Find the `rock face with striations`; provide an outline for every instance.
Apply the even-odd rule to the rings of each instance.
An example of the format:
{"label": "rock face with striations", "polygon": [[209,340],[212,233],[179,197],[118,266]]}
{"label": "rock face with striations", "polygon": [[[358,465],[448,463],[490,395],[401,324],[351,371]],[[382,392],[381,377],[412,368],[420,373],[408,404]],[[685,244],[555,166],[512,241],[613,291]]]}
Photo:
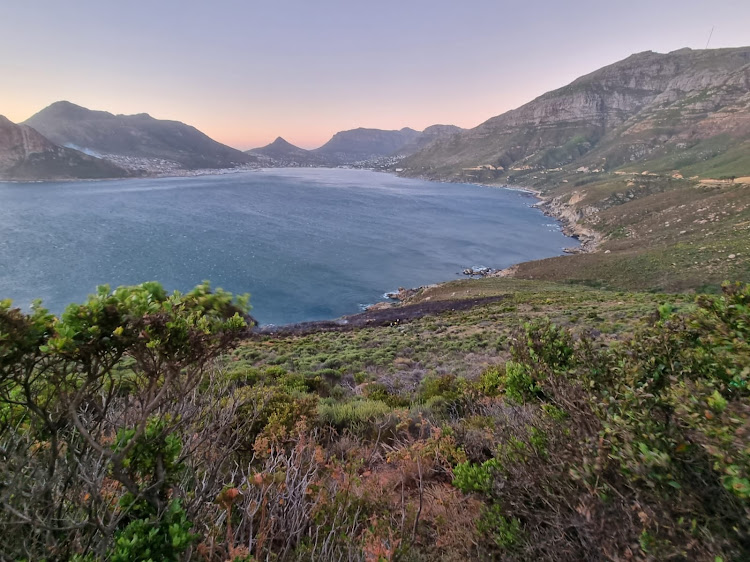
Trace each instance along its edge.
{"label": "rock face with striations", "polygon": [[458,178],[463,170],[482,166],[516,170],[553,168],[573,164],[611,169],[628,163],[668,156],[673,150],[702,149],[701,141],[722,135],[734,139],[734,149],[750,137],[750,47],[700,51],[685,49],[666,54],[650,52],[640,53],[579,78],[567,86],[543,95],[521,107],[490,119],[475,128],[432,143],[400,164],[409,174],[441,178]]}
{"label": "rock face with striations", "polygon": [[129,175],[127,171],[109,162],[87,155],[75,150],[58,146],[51,142],[31,127],[15,124],[0,115],[0,179],[13,180],[97,179],[125,177]]}
{"label": "rock face with striations", "polygon": [[140,164],[139,159],[154,160],[158,159],[173,163],[179,168],[191,170],[205,168],[229,168],[255,161],[253,157],[215,141],[195,128],[180,122],[155,119],[147,114],[127,115],[116,115],[102,111],[93,111],[65,101],[54,103],[28,119],[25,124],[34,128],[55,143],[105,157],[121,157],[112,159],[119,162],[130,157],[136,167]]}

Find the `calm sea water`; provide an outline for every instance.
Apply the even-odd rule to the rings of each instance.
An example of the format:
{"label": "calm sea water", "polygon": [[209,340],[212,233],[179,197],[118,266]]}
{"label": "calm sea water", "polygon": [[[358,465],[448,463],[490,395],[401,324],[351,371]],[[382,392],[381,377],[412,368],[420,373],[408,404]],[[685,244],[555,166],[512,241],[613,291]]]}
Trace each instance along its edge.
{"label": "calm sea water", "polygon": [[356,312],[364,305],[382,300],[383,293],[401,286],[410,287],[461,277],[462,269],[474,266],[505,267],[520,261],[559,255],[563,247],[574,245],[549,218],[531,207],[535,200],[523,192],[461,184],[447,184],[405,179],[370,171],[334,169],[278,169],[217,176],[70,183],[0,184],[0,298],[11,298],[22,308],[41,297],[46,307],[59,314],[70,302],[82,302],[99,284],[122,285],[158,279],[167,289],[188,290],[204,279],[233,292],[250,292],[254,315],[265,325],[329,318]]}

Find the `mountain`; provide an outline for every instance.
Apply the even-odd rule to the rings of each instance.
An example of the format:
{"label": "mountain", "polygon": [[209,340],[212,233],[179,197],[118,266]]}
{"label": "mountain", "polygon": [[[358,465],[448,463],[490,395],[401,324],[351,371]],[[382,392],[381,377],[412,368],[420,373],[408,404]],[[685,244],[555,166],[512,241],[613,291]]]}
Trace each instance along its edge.
{"label": "mountain", "polygon": [[255,161],[253,157],[215,141],[193,127],[180,122],[155,119],[147,114],[127,115],[116,115],[103,111],[93,111],[66,101],[59,101],[40,111],[25,122],[55,143],[107,158],[132,167],[150,169],[161,160],[176,169],[229,168]]}
{"label": "mountain", "polygon": [[449,138],[465,130],[454,125],[446,125],[438,124],[427,127],[415,138],[397,150],[396,154],[406,156],[411,155],[423,149],[430,144],[438,140]]}
{"label": "mountain", "polygon": [[374,159],[394,155],[403,147],[420,136],[419,132],[409,128],[404,128],[400,130],[387,130],[359,128],[351,130],[342,131],[335,134],[327,143],[311,152],[329,162],[341,164]]}
{"label": "mountain", "polygon": [[125,170],[107,161],[87,155],[75,150],[58,146],[51,142],[31,127],[15,124],[0,114],[0,179],[14,180],[92,179],[125,177],[130,174]]}
{"label": "mountain", "polygon": [[545,94],[521,107],[490,119],[473,129],[437,141],[399,164],[408,174],[447,179],[475,178],[477,169],[483,169],[483,179],[500,181],[560,167],[591,167],[607,170],[642,162],[653,162],[662,170],[683,170],[688,173],[722,173],[730,163],[741,163],[750,172],[750,46],[732,49],[698,50],[683,49],[666,54],[643,52],[584,76],[564,87]]}
{"label": "mountain", "polygon": [[277,139],[272,143],[263,147],[246,151],[246,154],[260,157],[261,164],[269,164],[275,166],[284,166],[288,165],[299,166],[308,166],[323,165],[325,160],[312,152],[298,147],[290,143],[281,137],[277,137]]}

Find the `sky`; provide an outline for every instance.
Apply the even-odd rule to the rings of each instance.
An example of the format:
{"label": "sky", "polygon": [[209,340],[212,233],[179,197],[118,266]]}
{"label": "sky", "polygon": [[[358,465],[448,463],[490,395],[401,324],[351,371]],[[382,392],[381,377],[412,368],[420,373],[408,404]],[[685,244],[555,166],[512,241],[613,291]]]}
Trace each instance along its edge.
{"label": "sky", "polygon": [[337,131],[360,127],[398,129],[407,126],[420,130],[435,123],[472,127],[587,73],[641,51],[667,52],[685,47],[704,49],[713,28],[709,48],[750,46],[750,0],[545,0],[375,0],[127,0],[3,0],[0,6],[0,113],[18,123],[55,101],[66,100],[93,109],[125,114],[140,113],[189,123],[219,141],[241,149],[263,146],[278,136],[309,149],[322,145]]}

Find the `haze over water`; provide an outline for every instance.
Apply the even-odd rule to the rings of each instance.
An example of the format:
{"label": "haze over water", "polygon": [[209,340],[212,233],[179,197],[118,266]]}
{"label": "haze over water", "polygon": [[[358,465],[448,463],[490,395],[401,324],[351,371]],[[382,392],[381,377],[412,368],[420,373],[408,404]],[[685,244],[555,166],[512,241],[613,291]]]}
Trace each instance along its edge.
{"label": "haze over water", "polygon": [[216,176],[111,181],[22,184],[0,183],[0,299],[12,298],[17,306],[27,307],[35,297],[56,314],[71,302],[82,302],[99,284],[122,285],[158,279],[168,290],[188,290],[203,280],[236,293],[250,292],[254,316],[263,324],[278,324],[336,317],[358,312],[362,306],[382,300],[383,292],[458,278],[464,268],[474,266],[505,267],[518,262],[558,255],[575,241],[564,236],[550,218],[530,206],[536,201],[523,192],[462,184],[447,184],[400,178],[376,172],[338,169],[276,169]]}

